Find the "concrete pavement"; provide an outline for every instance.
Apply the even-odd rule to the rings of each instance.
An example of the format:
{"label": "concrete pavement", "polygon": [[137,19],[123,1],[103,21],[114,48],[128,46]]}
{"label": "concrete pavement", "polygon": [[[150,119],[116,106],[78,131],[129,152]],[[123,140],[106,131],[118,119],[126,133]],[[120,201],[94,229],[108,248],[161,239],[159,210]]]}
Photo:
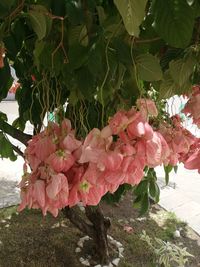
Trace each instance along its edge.
{"label": "concrete pavement", "polygon": [[164,208],[169,211],[173,211],[177,217],[184,221],[188,223],[190,227],[194,229],[200,235],[200,175],[197,171],[193,171],[184,169],[183,165],[179,165],[177,174],[173,172],[170,173],[170,182],[168,186],[165,186],[163,169],[160,167],[156,169],[157,174],[159,183],[162,189],[161,192],[160,200],[159,204]]}

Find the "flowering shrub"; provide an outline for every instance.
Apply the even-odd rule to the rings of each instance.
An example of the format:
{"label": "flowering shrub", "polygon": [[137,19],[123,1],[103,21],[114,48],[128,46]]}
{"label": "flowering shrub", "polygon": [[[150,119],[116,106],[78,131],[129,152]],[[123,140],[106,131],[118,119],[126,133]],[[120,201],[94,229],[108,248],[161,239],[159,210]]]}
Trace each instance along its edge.
{"label": "flowering shrub", "polygon": [[[109,121],[108,125],[101,130],[95,128],[91,130],[84,140],[79,141],[76,137],[69,120],[64,119],[60,125],[51,121],[45,129],[31,139],[25,152],[26,161],[25,171],[20,184],[22,201],[18,210],[24,209],[27,205],[30,208],[40,208],[45,216],[47,210],[57,217],[58,210],[67,206],[71,207],[81,202],[85,205],[97,205],[101,199],[107,192],[114,193],[120,185],[125,184],[135,185],[139,184],[143,177],[145,167],[153,168],[162,164],[167,165],[176,166],[178,162],[185,162],[185,166],[190,168],[191,159],[194,155],[190,156],[190,149],[194,146],[198,139],[182,126],[180,118],[177,116],[171,117],[171,123],[161,122],[158,129],[154,129],[149,122],[149,118],[158,114],[155,104],[151,99],[140,99],[136,102],[139,109],[133,108],[127,111],[123,110],[118,111]],[[30,165],[31,172],[27,171],[26,164]]]}

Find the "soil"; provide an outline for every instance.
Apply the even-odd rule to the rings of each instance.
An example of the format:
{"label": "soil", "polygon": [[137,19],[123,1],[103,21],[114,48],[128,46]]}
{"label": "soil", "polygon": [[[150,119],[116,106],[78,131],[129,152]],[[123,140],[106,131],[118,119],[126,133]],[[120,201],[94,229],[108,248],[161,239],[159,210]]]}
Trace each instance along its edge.
{"label": "soil", "polygon": [[[75,252],[79,238],[83,236],[68,220],[63,217],[62,212],[56,219],[49,215],[44,218],[39,210],[26,210],[16,215],[16,207],[9,208],[0,210],[0,267],[81,267],[79,260],[81,254]],[[187,266],[192,267],[200,266],[200,237],[193,231],[187,227],[185,223],[179,221],[170,215],[167,220],[163,220],[167,213],[157,205],[152,208],[150,213],[142,220],[137,220],[138,213],[132,206],[132,198],[130,194],[121,201],[120,205],[111,205],[102,204],[105,215],[111,218],[112,226],[108,234],[122,243],[125,249],[124,253],[124,257],[120,262],[119,267],[155,267],[154,258],[152,253],[148,246],[144,242],[140,240],[140,235],[143,229],[151,237],[157,237],[166,241],[170,241],[183,247],[187,247],[188,252],[195,256],[190,260]],[[174,239],[173,235],[174,229],[182,227],[181,233],[181,237]],[[125,226],[129,226],[132,231],[128,232]],[[91,247],[90,243],[87,248]]]}

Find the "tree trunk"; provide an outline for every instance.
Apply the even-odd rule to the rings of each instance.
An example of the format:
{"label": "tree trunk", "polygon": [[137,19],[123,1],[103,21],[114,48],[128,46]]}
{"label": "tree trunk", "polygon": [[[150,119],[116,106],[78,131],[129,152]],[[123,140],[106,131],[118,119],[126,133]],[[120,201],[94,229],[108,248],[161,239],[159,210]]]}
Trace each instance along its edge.
{"label": "tree trunk", "polygon": [[100,259],[100,263],[103,264],[108,264],[109,262],[109,252],[107,234],[108,230],[111,224],[109,219],[105,218],[100,207],[100,206],[95,207],[87,206],[86,209],[86,215],[88,219],[92,222],[94,231],[93,238],[96,247],[96,251]]}
{"label": "tree trunk", "polygon": [[109,262],[109,252],[108,245],[107,232],[111,224],[109,219],[105,218],[100,207],[100,206],[95,207],[87,206],[86,209],[86,215],[89,222],[88,224],[85,217],[84,219],[78,212],[76,208],[70,208],[66,207],[63,211],[67,218],[80,230],[92,238],[94,242],[97,256],[98,256],[101,264],[108,264]]}

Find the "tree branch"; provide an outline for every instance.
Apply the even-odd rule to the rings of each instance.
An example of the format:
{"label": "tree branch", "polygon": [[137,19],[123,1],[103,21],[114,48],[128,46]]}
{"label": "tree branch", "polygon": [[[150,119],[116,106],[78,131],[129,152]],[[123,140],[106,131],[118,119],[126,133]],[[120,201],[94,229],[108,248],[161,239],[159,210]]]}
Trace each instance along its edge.
{"label": "tree branch", "polygon": [[24,160],[24,153],[16,146],[12,144],[12,147],[15,152],[19,155],[23,157]]}
{"label": "tree branch", "polygon": [[27,146],[27,142],[32,138],[32,136],[28,134],[26,134],[12,126],[6,122],[4,120],[0,119],[0,130],[1,130],[5,133],[9,135],[15,139],[16,139],[22,143],[26,146]]}

